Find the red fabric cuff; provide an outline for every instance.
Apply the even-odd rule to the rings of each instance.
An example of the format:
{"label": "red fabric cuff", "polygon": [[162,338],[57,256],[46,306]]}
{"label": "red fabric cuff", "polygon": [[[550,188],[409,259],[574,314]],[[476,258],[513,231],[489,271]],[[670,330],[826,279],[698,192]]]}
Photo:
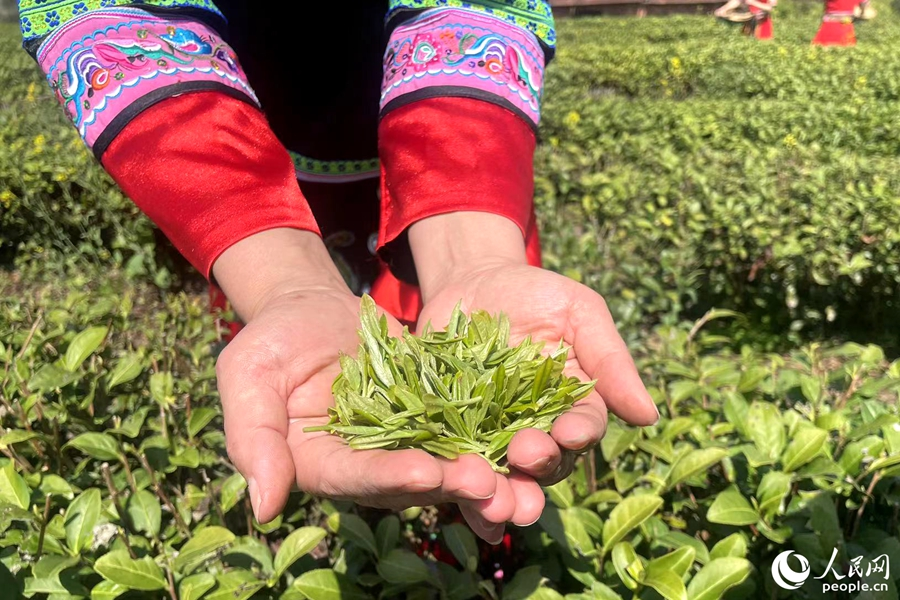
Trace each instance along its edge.
{"label": "red fabric cuff", "polygon": [[132,120],[110,145],[103,156],[103,165],[122,189],[160,228],[180,252],[208,278],[214,262],[225,249],[254,233],[278,227],[287,227],[319,232],[313,215],[296,182],[294,166],[287,152],[271,130],[262,112],[246,103],[219,92],[197,92],[167,99],[146,110]]}
{"label": "red fabric cuff", "polygon": [[379,150],[382,167],[382,214],[379,236],[379,249],[395,240],[412,224],[426,217],[457,211],[482,211],[504,216],[516,222],[525,237],[533,226],[533,157],[536,141],[532,128],[521,118],[505,108],[483,100],[455,97],[442,97],[419,100],[391,111],[384,116],[379,127]]}

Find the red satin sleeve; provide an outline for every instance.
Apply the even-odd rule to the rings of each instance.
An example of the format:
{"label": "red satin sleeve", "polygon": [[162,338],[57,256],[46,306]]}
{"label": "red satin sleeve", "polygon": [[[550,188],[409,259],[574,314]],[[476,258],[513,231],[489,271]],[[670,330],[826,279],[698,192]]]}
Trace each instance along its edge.
{"label": "red satin sleeve", "polygon": [[517,224],[525,237],[535,238],[529,249],[530,263],[539,262],[533,213],[533,157],[536,141],[532,128],[519,116],[496,104],[476,99],[456,97],[440,97],[419,100],[388,112],[382,119],[379,129],[379,150],[382,166],[382,190],[379,246],[382,251],[396,240],[410,225],[426,217],[457,211],[481,211],[505,216]]}
{"label": "red satin sleeve", "polygon": [[126,194],[154,221],[192,265],[207,277],[219,255],[231,245],[257,232],[279,227],[287,227],[319,232],[313,215],[296,182],[293,164],[287,152],[271,130],[262,112],[247,103],[218,92],[197,92],[166,99],[136,116],[112,142],[102,157],[103,165]]}

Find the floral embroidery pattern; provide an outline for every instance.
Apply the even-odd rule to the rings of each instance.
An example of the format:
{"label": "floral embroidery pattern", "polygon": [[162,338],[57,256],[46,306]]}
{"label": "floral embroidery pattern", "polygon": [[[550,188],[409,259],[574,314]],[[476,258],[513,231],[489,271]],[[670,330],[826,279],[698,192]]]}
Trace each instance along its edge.
{"label": "floral embroidery pattern", "polygon": [[552,11],[549,0],[390,0],[387,18],[389,21],[400,12],[410,10],[423,10],[435,8],[458,8],[478,12],[497,17],[533,33],[550,49],[556,48],[556,35]]}
{"label": "floral embroidery pattern", "polygon": [[[384,111],[391,102],[407,94],[422,96],[432,94],[436,88],[465,88],[473,95],[511,106],[536,125],[539,121],[544,62],[544,55],[534,36],[500,19],[462,10],[428,10],[414,20],[396,29],[392,35],[385,54],[381,106]],[[447,95],[456,95],[451,90]]]}
{"label": "floral embroidery pattern", "polygon": [[88,145],[92,147],[101,134],[117,116],[143,97],[167,88],[167,95],[175,95],[196,84],[223,85],[239,92],[256,103],[256,98],[231,48],[215,36],[210,30],[195,22],[162,19],[137,9],[113,9],[90,12],[69,22],[45,40],[38,51],[37,58],[60,102]]}
{"label": "floral embroidery pattern", "polygon": [[219,15],[221,14],[211,0],[18,0],[20,19],[20,25],[23,37],[26,42],[30,40],[44,36],[52,32],[61,25],[80,15],[92,10],[124,5],[139,7],[143,5],[171,8],[180,7],[200,9]]}

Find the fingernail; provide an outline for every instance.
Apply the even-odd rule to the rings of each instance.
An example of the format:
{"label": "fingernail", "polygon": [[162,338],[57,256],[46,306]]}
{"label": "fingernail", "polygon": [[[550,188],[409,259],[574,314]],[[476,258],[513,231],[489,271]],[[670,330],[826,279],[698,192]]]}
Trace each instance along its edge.
{"label": "fingernail", "polygon": [[258,520],[261,501],[261,497],[256,480],[252,477],[247,480],[249,494],[252,507],[254,514]]}
{"label": "fingernail", "polygon": [[486,500],[491,498],[494,496],[494,492],[489,493],[488,495],[478,494],[469,490],[464,489],[460,489],[457,491],[457,495],[465,499],[472,500]]}
{"label": "fingernail", "polygon": [[553,459],[548,457],[541,457],[536,460],[523,466],[523,468],[530,470],[539,470],[543,471],[547,470],[551,468],[553,464]]}
{"label": "fingernail", "polygon": [[490,532],[486,532],[487,536],[486,541],[491,545],[499,545],[503,540],[505,532],[505,526],[501,525],[497,527],[497,535],[494,539],[490,536]]}

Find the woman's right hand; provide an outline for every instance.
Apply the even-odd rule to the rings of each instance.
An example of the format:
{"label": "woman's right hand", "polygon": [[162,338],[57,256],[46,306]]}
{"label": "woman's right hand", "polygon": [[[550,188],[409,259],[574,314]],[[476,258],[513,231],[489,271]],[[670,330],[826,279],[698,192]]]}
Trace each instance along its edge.
{"label": "woman's right hand", "polygon": [[[222,353],[217,362],[218,385],[224,412],[228,454],[247,482],[254,513],[261,523],[274,519],[282,510],[293,486],[316,496],[352,500],[362,505],[398,510],[447,502],[461,502],[489,513],[516,500],[510,490],[497,490],[497,479],[487,462],[472,454],[453,461],[437,458],[421,450],[352,450],[341,438],[324,432],[304,433],[304,428],[327,423],[332,402],[331,384],[340,371],[339,352],[354,355],[359,344],[358,332],[360,300],[352,294],[337,274],[320,239],[311,233],[288,230],[275,230],[251,237],[228,250],[216,264],[215,276],[247,324]],[[293,257],[301,263],[296,271],[276,265]],[[399,322],[387,317],[393,334],[401,332]],[[278,278],[278,274],[295,273],[294,278]]]}

